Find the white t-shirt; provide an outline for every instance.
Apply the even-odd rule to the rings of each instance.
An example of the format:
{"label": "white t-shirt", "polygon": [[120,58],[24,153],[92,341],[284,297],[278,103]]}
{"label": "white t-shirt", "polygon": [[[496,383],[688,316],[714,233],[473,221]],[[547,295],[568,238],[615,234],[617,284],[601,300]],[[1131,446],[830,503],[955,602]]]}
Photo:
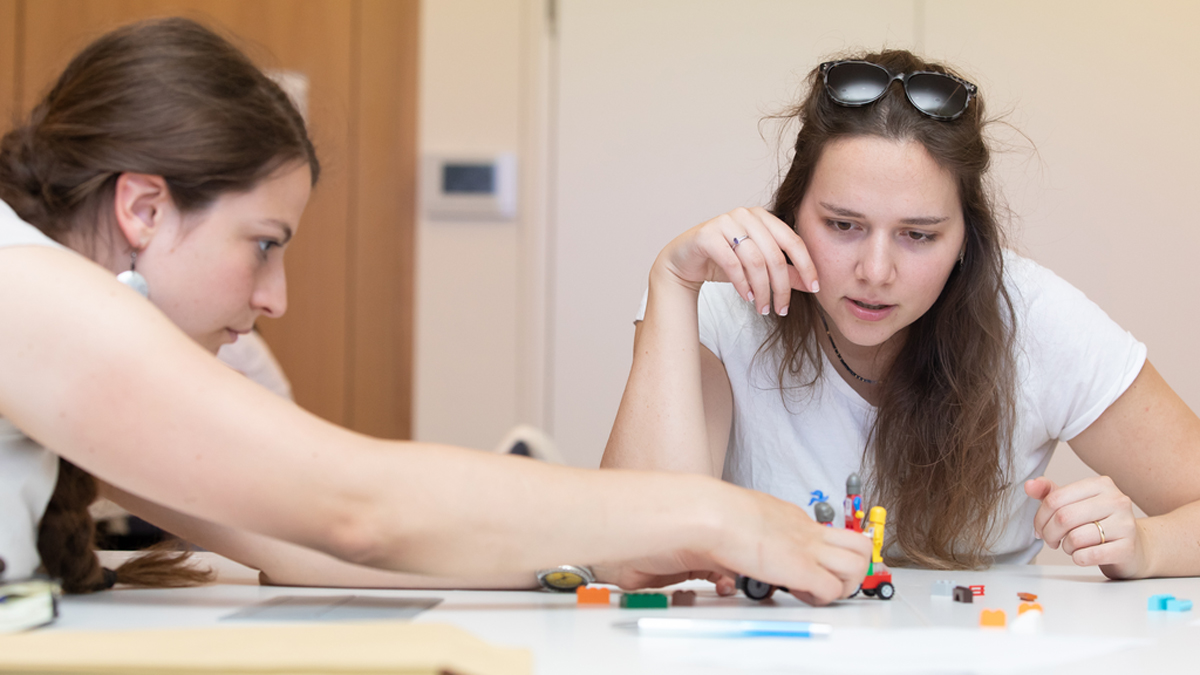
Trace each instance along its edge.
{"label": "white t-shirt", "polygon": [[[30,439],[0,415],[0,558],[4,559],[7,566],[2,578],[9,580],[30,576],[40,566],[40,558],[36,549],[36,541],[39,523],[57,482],[58,457]],[[0,200],[0,248],[19,246],[37,246],[62,247],[35,228],[21,220],[6,203]]]}
{"label": "white t-shirt", "polygon": [[[1008,487],[996,519],[998,526],[991,550],[997,564],[1029,563],[1043,544],[1033,536],[1032,522],[1039,503],[1023,494],[1023,481],[1042,475],[1057,441],[1069,441],[1098,418],[1134,381],[1146,360],[1146,348],[1078,290],[1048,270],[1027,259],[1005,253],[1005,285],[1013,300],[1016,317],[1016,414],[1011,465],[1005,465]],[[833,364],[823,355],[822,376],[815,387],[790,390],[781,398],[774,355],[764,353],[755,359],[770,326],[728,283],[705,283],[698,304],[700,341],[723,362],[733,392],[733,419],[723,475],[725,480],[805,506],[816,489],[826,493],[839,513],[835,522],[843,522],[840,509],[847,476],[854,471],[865,475],[863,452],[876,411],[838,375]]]}

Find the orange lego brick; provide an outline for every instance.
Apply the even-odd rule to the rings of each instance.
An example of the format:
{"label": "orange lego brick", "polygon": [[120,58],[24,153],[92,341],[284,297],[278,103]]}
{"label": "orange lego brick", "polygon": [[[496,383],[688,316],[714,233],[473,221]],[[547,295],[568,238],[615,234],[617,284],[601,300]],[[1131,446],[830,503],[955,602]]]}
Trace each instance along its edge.
{"label": "orange lego brick", "polygon": [[583,605],[585,604],[610,605],[610,589],[602,587],[593,587],[581,586],[576,589],[577,599],[577,604]]}
{"label": "orange lego brick", "polygon": [[1023,592],[1018,592],[1017,594],[1020,600],[1027,602],[1033,602],[1037,600],[1038,596],[1035,594]]}
{"label": "orange lego brick", "polygon": [[1035,610],[1040,612],[1044,611],[1042,607],[1039,603],[1033,602],[1028,603],[1024,602],[1019,605],[1018,611],[1018,615],[1022,614],[1028,611]]}
{"label": "orange lego brick", "polygon": [[984,609],[981,614],[980,623],[980,627],[997,627],[1002,628],[1006,626],[1006,613],[1002,610],[992,610]]}

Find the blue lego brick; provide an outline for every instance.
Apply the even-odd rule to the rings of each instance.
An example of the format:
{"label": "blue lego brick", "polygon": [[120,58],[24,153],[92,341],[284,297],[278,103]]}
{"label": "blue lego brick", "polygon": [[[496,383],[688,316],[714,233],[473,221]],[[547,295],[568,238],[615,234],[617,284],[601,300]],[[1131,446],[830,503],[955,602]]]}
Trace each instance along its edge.
{"label": "blue lego brick", "polygon": [[1150,597],[1148,603],[1148,611],[1155,611],[1187,612],[1192,610],[1193,604],[1191,600],[1174,598],[1175,596],[1167,594],[1158,594]]}
{"label": "blue lego brick", "polygon": [[1167,602],[1175,599],[1173,595],[1159,594],[1150,596],[1148,603],[1148,611],[1165,611],[1166,609]]}

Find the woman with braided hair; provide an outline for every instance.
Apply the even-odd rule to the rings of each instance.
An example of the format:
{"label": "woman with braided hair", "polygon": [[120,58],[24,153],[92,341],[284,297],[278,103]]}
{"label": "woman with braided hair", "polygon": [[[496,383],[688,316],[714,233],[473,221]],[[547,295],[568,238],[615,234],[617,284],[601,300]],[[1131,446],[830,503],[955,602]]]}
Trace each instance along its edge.
{"label": "woman with braided hair", "polygon": [[43,569],[77,593],[125,582],[168,586],[204,580],[175,558],[139,559],[113,573],[97,565],[86,507],[98,492],[175,534],[263,571],[273,582],[324,585],[531,587],[535,570],[568,563],[594,566],[597,578],[638,588],[695,577],[714,579],[728,592],[735,572],[780,581],[825,603],[854,590],[866,570],[866,542],[849,535],[818,544],[795,535],[806,517],[793,505],[709,478],[654,473],[583,470],[432,444],[371,439],[320,420],[220,364],[212,353],[251,329],[257,316],[278,316],[287,309],[283,258],[320,171],[303,120],[282,90],[224,39],[192,21],[171,18],[126,26],[102,37],[79,53],[25,123],[0,141],[0,551],[9,580]]}

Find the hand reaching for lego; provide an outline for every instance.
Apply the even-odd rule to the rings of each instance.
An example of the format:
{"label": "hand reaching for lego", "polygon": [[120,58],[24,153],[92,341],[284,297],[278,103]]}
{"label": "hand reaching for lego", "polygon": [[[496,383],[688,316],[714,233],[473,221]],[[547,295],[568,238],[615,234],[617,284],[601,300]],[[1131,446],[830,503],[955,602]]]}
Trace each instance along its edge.
{"label": "hand reaching for lego", "polygon": [[1141,531],[1133,512],[1132,501],[1106,476],[1095,476],[1059,487],[1044,477],[1025,481],[1026,494],[1042,502],[1035,516],[1034,532],[1052,548],[1061,548],[1080,566],[1098,565],[1103,573],[1110,578],[1137,578],[1145,575],[1147,567]]}
{"label": "hand reaching for lego", "polygon": [[732,595],[737,592],[735,579],[725,573],[703,569],[707,566],[701,560],[689,560],[684,556],[669,556],[661,558],[654,558],[635,561],[624,564],[603,564],[591,566],[598,582],[614,584],[625,590],[637,590],[651,588],[659,588],[694,579],[708,580],[715,585],[718,595],[725,596]]}
{"label": "hand reaching for lego", "polygon": [[707,550],[685,551],[616,564],[592,566],[598,580],[630,589],[664,586],[690,579],[707,579],[716,584],[719,595],[735,593],[735,576],[740,573],[770,584],[788,588],[793,595],[812,605],[824,605],[855,592],[863,580],[871,554],[871,542],[857,532],[826,527],[815,523],[800,507],[761,493],[744,491],[745,517],[730,518]]}

